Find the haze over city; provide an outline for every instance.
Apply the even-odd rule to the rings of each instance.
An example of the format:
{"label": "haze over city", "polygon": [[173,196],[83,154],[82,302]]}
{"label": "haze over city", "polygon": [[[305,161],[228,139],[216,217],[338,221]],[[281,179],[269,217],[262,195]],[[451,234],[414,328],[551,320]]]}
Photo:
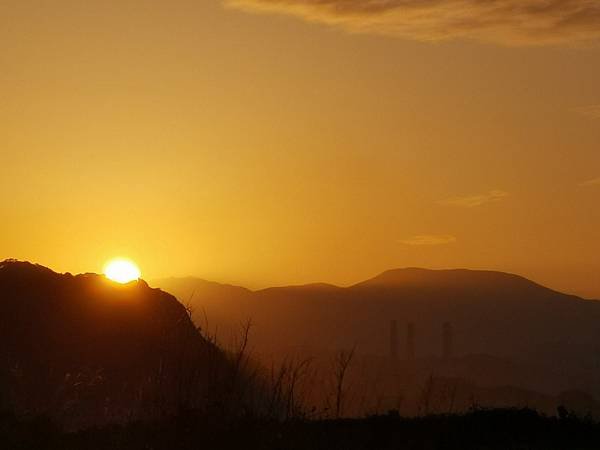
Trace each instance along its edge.
{"label": "haze over city", "polygon": [[600,0],[52,0],[1,0],[0,5],[0,411],[0,448],[47,450],[370,450],[374,449],[433,450],[598,450],[600,439]]}

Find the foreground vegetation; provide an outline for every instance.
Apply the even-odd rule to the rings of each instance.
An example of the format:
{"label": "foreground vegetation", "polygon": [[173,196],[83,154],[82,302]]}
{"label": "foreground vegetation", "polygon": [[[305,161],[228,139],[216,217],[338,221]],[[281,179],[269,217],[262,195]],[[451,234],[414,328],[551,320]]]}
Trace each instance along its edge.
{"label": "foreground vegetation", "polygon": [[416,418],[404,418],[393,412],[361,419],[271,421],[247,417],[230,420],[216,415],[210,416],[187,413],[168,420],[152,423],[139,423],[75,432],[64,432],[47,420],[39,419],[19,420],[9,415],[3,415],[0,420],[0,440],[3,449],[57,449],[64,450],[75,449],[110,450],[211,449],[362,450],[367,449],[503,449],[600,449],[600,424],[589,419],[576,417],[562,410],[557,417],[548,417],[528,409],[501,409],[491,410],[477,409],[461,415],[441,415]]}

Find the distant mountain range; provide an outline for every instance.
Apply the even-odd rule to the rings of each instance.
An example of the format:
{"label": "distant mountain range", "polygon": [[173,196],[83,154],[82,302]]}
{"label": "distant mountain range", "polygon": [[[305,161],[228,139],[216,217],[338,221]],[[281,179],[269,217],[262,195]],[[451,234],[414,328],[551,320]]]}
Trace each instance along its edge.
{"label": "distant mountain range", "polygon": [[[272,360],[314,357],[312,378],[306,378],[307,400],[314,405],[327,404],[332,371],[332,355],[341,349],[357,348],[348,384],[354,387],[354,404],[347,411],[361,415],[375,407],[394,408],[401,402],[404,414],[423,412],[423,391],[433,393],[436,411],[443,412],[452,407],[466,409],[474,397],[491,405],[533,405],[551,413],[560,402],[578,406],[580,411],[600,412],[600,404],[586,394],[600,395],[600,302],[562,294],[515,275],[489,271],[402,269],[387,271],[374,278],[346,288],[320,284],[269,288],[258,291],[191,278],[158,280],[154,284],[174,295],[152,288],[142,280],[120,286],[97,274],[59,274],[39,265],[11,260],[0,262],[0,411],[6,407],[24,414],[45,414],[73,428],[135,419],[154,418],[194,406],[219,414],[248,406],[242,398],[264,405],[265,389],[258,386],[251,395],[234,353],[226,353],[205,337],[215,335],[220,344],[239,339],[240,324],[251,318],[250,348],[263,367],[247,379],[268,380]],[[398,355],[391,357],[390,321],[397,321]],[[409,323],[413,331],[414,357],[410,356],[408,338]]]}
{"label": "distant mountain range", "polygon": [[[398,320],[400,360],[408,356],[406,337],[409,322],[413,324],[416,358],[439,358],[442,354],[444,324],[449,323],[453,332],[453,357],[485,354],[512,361],[520,367],[532,368],[532,373],[546,375],[538,383],[550,390],[577,388],[598,392],[596,381],[600,373],[600,302],[556,292],[517,275],[490,271],[462,270],[431,270],[408,268],[387,271],[371,279],[346,288],[323,284],[269,288],[257,291],[190,278],[156,280],[155,284],[191,305],[196,322],[226,339],[239,322],[252,318],[254,349],[261,354],[284,354],[297,351],[317,355],[356,345],[357,351],[366,354],[386,356],[390,351],[390,321]],[[536,385],[535,379],[530,378],[531,384]]]}

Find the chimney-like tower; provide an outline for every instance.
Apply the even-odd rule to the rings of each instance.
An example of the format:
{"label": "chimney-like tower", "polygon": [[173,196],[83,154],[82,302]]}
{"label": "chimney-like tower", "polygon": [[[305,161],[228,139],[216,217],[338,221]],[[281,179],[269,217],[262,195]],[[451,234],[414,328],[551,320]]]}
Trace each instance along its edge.
{"label": "chimney-like tower", "polygon": [[415,357],[415,328],[414,323],[410,322],[407,327],[406,346],[406,355],[408,360],[413,360]]}
{"label": "chimney-like tower", "polygon": [[451,323],[447,322],[443,324],[443,358],[448,359],[453,356],[453,329]]}
{"label": "chimney-like tower", "polygon": [[398,360],[398,334],[397,321],[393,319],[390,323],[390,356],[392,360]]}

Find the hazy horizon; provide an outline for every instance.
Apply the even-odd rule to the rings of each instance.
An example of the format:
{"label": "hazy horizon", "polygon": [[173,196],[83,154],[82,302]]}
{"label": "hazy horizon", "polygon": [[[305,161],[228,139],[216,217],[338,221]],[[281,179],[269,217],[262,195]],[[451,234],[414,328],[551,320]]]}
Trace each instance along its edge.
{"label": "hazy horizon", "polygon": [[[316,284],[324,284],[342,288],[348,288],[365,281],[370,280],[389,271],[417,270],[434,271],[459,271],[482,272],[495,272],[519,276],[539,285],[564,294],[577,296],[589,300],[596,300],[600,301],[600,298],[582,295],[575,292],[563,291],[553,286],[519,273],[507,271],[488,269],[482,269],[461,267],[447,268],[430,268],[410,266],[389,268],[379,272],[367,275],[347,283],[337,283],[326,281],[320,279],[297,282],[284,282],[277,284],[259,284],[245,283],[238,280],[226,278],[210,278],[200,275],[186,274],[188,275],[175,275],[154,277],[150,278],[143,275],[139,278],[148,283],[153,287],[159,287],[160,282],[172,280],[196,280],[243,288],[256,292],[264,289],[288,287],[293,287]],[[40,265],[59,273],[71,273],[76,275],[79,273],[67,270],[60,270],[35,261],[26,261],[22,261]],[[93,270],[89,271],[80,272],[81,274],[88,273],[103,274],[103,270]]]}
{"label": "hazy horizon", "polygon": [[292,281],[271,284],[267,283],[246,283],[225,277],[221,278],[210,278],[200,275],[196,275],[190,274],[153,277],[149,279],[142,277],[145,281],[150,283],[163,280],[176,279],[194,279],[245,288],[254,291],[276,287],[289,287],[316,284],[326,284],[343,288],[350,287],[361,282],[369,280],[389,270],[420,269],[438,271],[466,270],[471,271],[489,271],[510,274],[520,276],[544,287],[569,295],[573,295],[590,300],[600,300],[600,296],[596,297],[579,292],[566,290],[560,288],[552,285],[551,282],[547,283],[521,273],[513,272],[505,270],[500,270],[480,268],[454,267],[445,267],[431,268],[407,266],[405,267],[392,267],[376,273],[366,274],[362,277],[343,283],[331,282],[323,279],[305,280],[296,282]]}

